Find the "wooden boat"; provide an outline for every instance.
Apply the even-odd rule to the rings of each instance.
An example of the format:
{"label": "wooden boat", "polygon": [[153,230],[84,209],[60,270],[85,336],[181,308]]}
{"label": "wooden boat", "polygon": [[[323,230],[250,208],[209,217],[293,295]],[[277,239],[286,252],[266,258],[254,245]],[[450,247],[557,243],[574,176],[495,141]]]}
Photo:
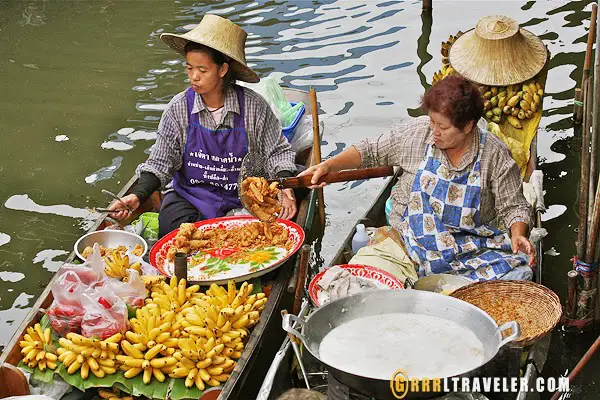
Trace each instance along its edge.
{"label": "wooden boat", "polygon": [[[263,380],[266,371],[277,349],[272,346],[264,346],[263,343],[280,343],[286,334],[281,329],[281,317],[279,310],[283,308],[291,308],[295,295],[288,291],[289,282],[293,275],[294,270],[298,269],[299,257],[298,252],[284,264],[272,272],[261,277],[261,284],[269,299],[257,325],[253,328],[241,357],[226,383],[221,387],[205,391],[202,398],[221,399],[253,398]],[[0,398],[30,394],[27,380],[23,373],[16,367],[22,358],[19,345],[27,328],[37,323],[53,300],[51,290],[57,275],[54,276],[33,306],[0,356]],[[303,228],[308,239],[312,230],[316,207],[316,191],[311,191],[302,200],[298,207],[298,212],[294,221]],[[126,223],[136,219],[141,213],[149,211],[159,211],[163,193],[155,192],[136,212]],[[307,92],[290,89],[284,90],[289,102],[304,102],[308,107],[310,100]],[[312,162],[312,148],[296,156],[296,163],[309,166]],[[110,218],[104,217],[97,221],[88,232],[101,230],[112,223]],[[129,193],[138,180],[134,175],[117,195],[121,197]],[[76,255],[73,251],[65,262],[75,261]],[[322,138],[323,124],[319,126]]]}
{"label": "wooden boat", "polygon": [[[306,388],[291,345],[290,338],[286,336],[269,371],[256,400],[275,400],[287,390],[295,387]],[[529,388],[534,388],[535,379],[540,375],[547,357],[551,335],[547,336],[526,349],[506,345],[507,350],[502,360],[506,364],[507,375],[518,376],[521,371],[523,378],[527,380]],[[392,187],[398,182],[395,175],[380,192],[368,211],[354,225],[361,223],[368,227],[377,227],[386,225],[385,214],[385,204],[391,193]],[[306,351],[302,351],[302,357],[307,373],[311,389],[327,394],[327,374],[323,365]],[[347,264],[352,257],[351,245],[354,232],[352,230],[348,235],[328,266]],[[536,247],[536,255],[537,263],[534,280],[538,283],[542,283],[543,261],[543,250],[541,240]],[[537,166],[537,135],[531,145],[530,158],[526,174],[527,181]],[[514,398],[520,400],[532,400],[538,398],[538,394],[530,391],[524,391],[518,393]],[[541,228],[541,211],[536,211],[535,223],[537,227]],[[303,309],[299,314],[306,315],[311,311]],[[525,361],[521,362],[524,353],[526,354]]]}

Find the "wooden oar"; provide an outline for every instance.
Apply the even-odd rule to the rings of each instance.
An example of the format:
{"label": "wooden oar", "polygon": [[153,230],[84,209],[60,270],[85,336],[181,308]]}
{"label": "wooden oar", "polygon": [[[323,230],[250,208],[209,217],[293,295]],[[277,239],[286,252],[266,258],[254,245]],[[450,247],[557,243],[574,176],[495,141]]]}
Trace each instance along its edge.
{"label": "wooden oar", "polygon": [[[319,129],[319,122],[317,100],[317,95],[315,90],[311,87],[309,91],[313,124],[313,160],[312,165],[316,165],[321,162],[322,158],[321,153],[321,141]],[[325,226],[325,209],[323,188],[319,188],[317,191],[317,195],[319,218],[323,229]]]}
{"label": "wooden oar", "polygon": [[[568,376],[569,382],[570,384],[574,378],[578,375],[583,368],[592,357],[596,351],[600,348],[600,337],[598,337],[591,347],[588,350],[582,358]],[[558,400],[562,393],[557,391],[553,396],[551,400]]]}
{"label": "wooden oar", "polygon": [[[332,183],[352,181],[374,178],[390,176],[394,175],[394,171],[393,167],[378,167],[374,168],[369,168],[350,170],[346,170],[338,172],[325,174],[320,178],[316,184],[327,183]],[[298,188],[311,186],[312,175],[306,175],[306,176],[287,178],[277,179],[269,182],[279,182],[281,188]]]}

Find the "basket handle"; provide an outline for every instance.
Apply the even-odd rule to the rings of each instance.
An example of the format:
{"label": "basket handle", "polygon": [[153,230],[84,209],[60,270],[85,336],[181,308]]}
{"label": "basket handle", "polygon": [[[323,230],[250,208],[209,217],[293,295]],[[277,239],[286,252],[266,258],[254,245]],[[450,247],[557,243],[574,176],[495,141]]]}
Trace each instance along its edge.
{"label": "basket handle", "polygon": [[504,324],[498,328],[498,333],[499,331],[501,338],[502,336],[502,332],[510,328],[512,329],[512,334],[503,339],[499,344],[497,348],[499,349],[503,347],[506,343],[510,342],[516,339],[520,336],[520,328],[519,324],[515,321],[511,321]]}
{"label": "basket handle", "polygon": [[282,326],[285,331],[295,336],[299,339],[306,345],[305,337],[297,330],[293,326],[293,322],[297,323],[297,324],[303,328],[305,324],[305,321],[295,315],[291,314],[283,314]]}

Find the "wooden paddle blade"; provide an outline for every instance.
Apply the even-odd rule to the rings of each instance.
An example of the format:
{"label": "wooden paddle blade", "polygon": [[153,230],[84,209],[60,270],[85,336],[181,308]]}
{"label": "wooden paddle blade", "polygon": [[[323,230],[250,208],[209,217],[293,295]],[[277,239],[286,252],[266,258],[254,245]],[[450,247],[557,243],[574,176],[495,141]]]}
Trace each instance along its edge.
{"label": "wooden paddle blade", "polygon": [[[351,181],[374,178],[390,176],[394,175],[394,170],[391,166],[389,167],[365,168],[363,169],[347,170],[334,173],[329,173],[321,177],[317,183],[318,184],[325,182],[326,183],[331,183]],[[284,188],[297,188],[311,186],[312,174],[300,177],[288,178],[281,180],[281,183]]]}

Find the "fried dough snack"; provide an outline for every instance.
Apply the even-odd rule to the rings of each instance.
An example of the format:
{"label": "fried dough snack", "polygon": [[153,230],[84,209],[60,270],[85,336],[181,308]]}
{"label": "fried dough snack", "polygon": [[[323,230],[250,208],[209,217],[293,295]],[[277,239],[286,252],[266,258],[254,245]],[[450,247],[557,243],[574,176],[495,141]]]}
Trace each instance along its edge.
{"label": "fried dough snack", "polygon": [[274,182],[269,185],[268,181],[264,178],[260,177],[248,177],[242,183],[242,191],[246,199],[247,206],[249,206],[249,211],[261,221],[269,222],[273,222],[277,219],[276,214],[280,214],[281,208],[277,196],[279,194],[278,183]]}
{"label": "fried dough snack", "polygon": [[293,240],[287,228],[279,223],[259,222],[253,222],[248,224],[228,229],[211,229],[203,231],[197,229],[192,223],[185,223],[181,225],[179,231],[175,237],[174,245],[167,251],[167,257],[169,261],[173,261],[176,252],[184,252],[188,254],[201,251],[205,252],[209,252],[213,250],[227,248],[234,248],[250,250],[263,247],[275,246],[284,247],[289,250],[293,247]]}
{"label": "fried dough snack", "polygon": [[[115,248],[107,248],[101,245],[100,248],[100,253],[102,257],[110,254],[114,251],[118,252],[121,256],[125,256],[127,252],[127,247],[122,245]],[[137,244],[131,252],[132,254],[137,256],[141,256],[144,250],[143,246]],[[93,254],[93,247],[87,246],[82,253],[82,256],[86,259]]]}

